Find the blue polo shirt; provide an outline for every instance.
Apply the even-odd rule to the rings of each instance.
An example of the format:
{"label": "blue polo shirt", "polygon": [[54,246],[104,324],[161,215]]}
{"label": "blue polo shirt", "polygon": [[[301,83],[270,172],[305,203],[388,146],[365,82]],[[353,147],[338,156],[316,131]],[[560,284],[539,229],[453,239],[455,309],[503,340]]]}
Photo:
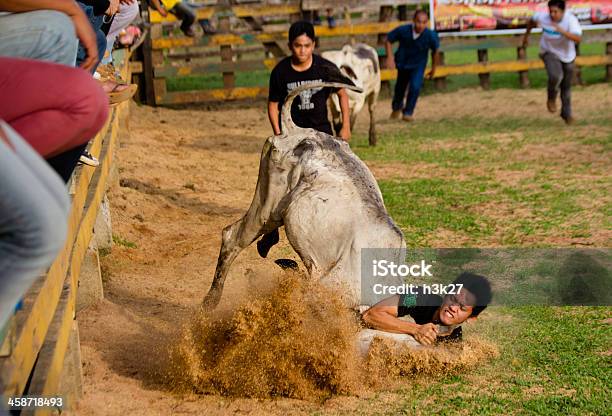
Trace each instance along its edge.
{"label": "blue polo shirt", "polygon": [[417,39],[413,39],[413,24],[399,26],[387,34],[387,40],[392,43],[399,41],[399,46],[394,55],[397,69],[409,69],[419,67],[425,67],[427,64],[429,50],[436,51],[439,47],[439,38],[437,32],[431,30],[427,28],[423,31]]}

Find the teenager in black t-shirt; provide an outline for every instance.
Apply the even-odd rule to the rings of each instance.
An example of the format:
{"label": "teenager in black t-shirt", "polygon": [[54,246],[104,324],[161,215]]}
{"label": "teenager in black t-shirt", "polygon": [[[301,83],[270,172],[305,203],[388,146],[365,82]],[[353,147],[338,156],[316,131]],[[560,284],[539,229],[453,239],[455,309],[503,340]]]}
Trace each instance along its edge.
{"label": "teenager in black t-shirt", "polygon": [[[472,321],[485,309],[490,302],[492,297],[490,283],[486,277],[466,272],[458,276],[453,283],[454,287],[461,283],[461,290],[456,294],[447,294],[443,298],[437,295],[425,294],[421,291],[413,295],[396,295],[385,299],[373,306],[362,314],[363,321],[371,328],[388,332],[412,335],[419,343],[427,345],[432,344],[441,335],[438,331],[438,325],[446,326],[452,328],[452,332],[445,334],[445,339],[461,339],[461,329],[459,324]],[[408,315],[414,319],[414,323],[402,320],[397,318]]]}
{"label": "teenager in black t-shirt", "polygon": [[[319,82],[337,82],[344,78],[349,82],[340,72],[335,64],[313,53],[315,44],[314,26],[308,22],[301,21],[291,25],[288,38],[292,55],[280,61],[273,70],[270,78],[268,108],[268,116],[275,135],[279,135],[281,131],[280,118],[280,111],[284,102],[290,91],[302,85]],[[331,124],[328,117],[327,101],[331,92],[336,92],[339,98],[342,115],[342,127],[338,135],[345,141],[350,141],[350,114],[347,91],[343,88],[337,89],[316,87],[304,91],[294,100],[291,110],[292,119],[296,125],[305,128],[310,128],[333,135]],[[274,230],[261,238],[257,243],[257,250],[261,257],[266,258],[271,247],[279,241],[278,230]]]}
{"label": "teenager in black t-shirt", "polygon": [[[331,62],[313,53],[315,44],[314,26],[308,22],[295,22],[289,30],[289,45],[292,55],[280,61],[273,70],[270,78],[268,108],[269,119],[275,134],[281,134],[280,117],[280,110],[285,99],[290,91],[304,84],[319,82],[331,81],[335,73],[339,73],[339,69]],[[333,135],[331,124],[328,118],[327,101],[331,92],[336,92],[340,100],[342,115],[342,128],[339,133],[340,138],[349,141],[351,136],[348,97],[345,89],[336,89],[316,87],[312,89],[303,91],[293,102],[291,112],[292,118],[296,125],[306,128],[312,128]]]}

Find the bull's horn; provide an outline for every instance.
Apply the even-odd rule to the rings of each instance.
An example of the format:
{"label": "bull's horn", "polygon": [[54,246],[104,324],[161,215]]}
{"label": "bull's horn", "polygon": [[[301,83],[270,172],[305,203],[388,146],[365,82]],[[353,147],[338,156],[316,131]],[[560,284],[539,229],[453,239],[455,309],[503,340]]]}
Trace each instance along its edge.
{"label": "bull's horn", "polygon": [[341,74],[337,70],[341,82],[320,82],[302,85],[296,88],[289,93],[283,105],[281,115],[281,130],[284,135],[298,128],[297,127],[291,117],[291,106],[296,96],[301,92],[309,89],[322,87],[345,88],[361,93],[363,90],[353,84],[351,80]]}

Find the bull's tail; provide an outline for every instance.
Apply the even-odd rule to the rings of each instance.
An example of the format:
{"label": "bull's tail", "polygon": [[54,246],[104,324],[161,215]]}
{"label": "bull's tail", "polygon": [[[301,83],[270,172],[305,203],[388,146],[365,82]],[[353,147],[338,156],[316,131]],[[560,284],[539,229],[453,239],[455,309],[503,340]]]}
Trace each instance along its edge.
{"label": "bull's tail", "polygon": [[300,94],[303,91],[310,89],[322,87],[341,88],[346,88],[360,93],[364,91],[355,85],[347,78],[341,75],[339,76],[346,79],[347,82],[323,82],[311,83],[299,86],[289,93],[283,105],[281,115],[281,123],[282,133],[285,134],[292,132],[298,128],[291,118],[291,110],[292,104],[296,96]]}

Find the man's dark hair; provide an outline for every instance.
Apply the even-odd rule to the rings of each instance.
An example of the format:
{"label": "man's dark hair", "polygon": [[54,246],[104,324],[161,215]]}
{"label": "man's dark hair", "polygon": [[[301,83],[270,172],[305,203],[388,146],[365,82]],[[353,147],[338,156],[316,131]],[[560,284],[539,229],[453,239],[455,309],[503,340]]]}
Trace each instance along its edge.
{"label": "man's dark hair", "polygon": [[305,21],[299,21],[292,24],[289,29],[288,36],[289,44],[292,44],[294,40],[298,37],[302,35],[306,35],[315,42],[315,32],[313,24],[309,22]]}
{"label": "man's dark hair", "polygon": [[416,20],[419,14],[421,14],[425,15],[426,18],[429,19],[429,16],[427,12],[423,9],[419,9],[417,10],[416,10],[413,16],[413,20]]}
{"label": "man's dark hair", "polygon": [[566,3],[565,0],[549,0],[548,3],[548,7],[556,7],[564,11],[566,7]]}
{"label": "man's dark hair", "polygon": [[489,281],[486,277],[468,272],[462,272],[455,280],[452,284],[463,284],[462,288],[467,290],[473,294],[476,298],[476,302],[473,308],[471,316],[478,316],[488,305],[491,301],[492,297],[491,286]]}

